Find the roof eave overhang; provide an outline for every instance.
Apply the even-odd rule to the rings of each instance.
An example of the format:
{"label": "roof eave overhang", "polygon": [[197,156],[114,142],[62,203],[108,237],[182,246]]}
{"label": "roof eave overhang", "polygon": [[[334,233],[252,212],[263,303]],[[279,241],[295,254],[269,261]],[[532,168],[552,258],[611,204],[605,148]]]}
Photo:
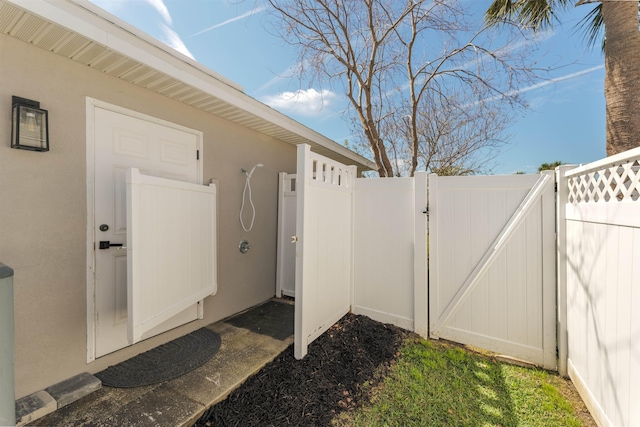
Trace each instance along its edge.
{"label": "roof eave overhang", "polygon": [[63,56],[136,85],[249,128],[293,145],[308,143],[316,152],[343,163],[357,165],[359,170],[376,170],[375,164],[367,159],[283,114],[245,94],[240,86],[207,68],[190,58],[172,49],[86,0],[0,0],[1,15],[0,32]]}

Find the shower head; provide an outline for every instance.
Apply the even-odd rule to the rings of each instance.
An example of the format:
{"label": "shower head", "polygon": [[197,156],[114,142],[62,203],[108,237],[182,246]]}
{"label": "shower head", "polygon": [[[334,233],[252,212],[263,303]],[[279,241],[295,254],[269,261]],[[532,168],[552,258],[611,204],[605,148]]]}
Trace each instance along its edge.
{"label": "shower head", "polygon": [[263,167],[264,165],[260,163],[259,163],[255,165],[248,174],[248,175],[246,176],[251,177],[253,173],[256,168]]}

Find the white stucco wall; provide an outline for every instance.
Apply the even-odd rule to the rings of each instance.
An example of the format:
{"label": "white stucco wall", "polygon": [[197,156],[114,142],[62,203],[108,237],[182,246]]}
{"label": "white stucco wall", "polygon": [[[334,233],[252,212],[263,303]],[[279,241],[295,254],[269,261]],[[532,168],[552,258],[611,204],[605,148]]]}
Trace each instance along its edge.
{"label": "white stucco wall", "polygon": [[[273,296],[275,288],[278,171],[295,172],[296,152],[295,147],[132,85],[4,35],[0,35],[0,198],[0,260],[15,269],[16,398],[24,396],[84,371],[94,373],[150,348],[257,304]],[[204,135],[204,182],[217,177],[219,183],[218,252],[218,294],[205,300],[205,318],[87,364],[86,265],[86,96],[202,131]],[[49,113],[50,152],[42,153],[10,149],[11,95],[38,100]],[[254,229],[248,233],[243,231],[238,220],[244,180],[239,168],[248,169],[257,163],[264,163],[252,181],[254,201],[257,211]],[[239,241],[249,239],[252,249],[244,255],[238,251]]]}

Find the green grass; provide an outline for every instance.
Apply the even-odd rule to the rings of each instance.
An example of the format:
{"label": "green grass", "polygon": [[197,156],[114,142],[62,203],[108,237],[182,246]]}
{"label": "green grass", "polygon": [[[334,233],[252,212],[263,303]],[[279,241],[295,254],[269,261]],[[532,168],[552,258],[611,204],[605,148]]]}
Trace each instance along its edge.
{"label": "green grass", "polygon": [[404,344],[399,359],[380,386],[370,392],[372,402],[334,420],[337,426],[502,426],[583,426],[576,416],[573,406],[559,391],[563,379],[544,370],[530,369],[497,362],[487,356],[469,351],[457,346],[422,340],[409,340]]}

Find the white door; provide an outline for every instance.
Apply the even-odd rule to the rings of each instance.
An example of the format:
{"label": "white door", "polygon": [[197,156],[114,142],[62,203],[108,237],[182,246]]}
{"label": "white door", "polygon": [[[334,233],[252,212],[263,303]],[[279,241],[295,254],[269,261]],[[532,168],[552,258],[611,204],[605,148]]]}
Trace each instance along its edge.
{"label": "white door", "polygon": [[[126,171],[132,167],[138,168],[144,174],[194,183],[201,183],[199,152],[202,133],[121,109],[110,110],[97,104],[93,110],[93,138],[94,144],[93,167],[94,171],[93,234],[95,245],[94,319],[95,323],[95,356],[99,357],[128,346],[127,331],[127,261],[126,248],[127,225],[126,194]],[[198,315],[198,306],[194,304],[148,333],[145,338],[155,335],[196,319]],[[99,249],[100,241],[123,246],[112,246],[107,249]]]}

